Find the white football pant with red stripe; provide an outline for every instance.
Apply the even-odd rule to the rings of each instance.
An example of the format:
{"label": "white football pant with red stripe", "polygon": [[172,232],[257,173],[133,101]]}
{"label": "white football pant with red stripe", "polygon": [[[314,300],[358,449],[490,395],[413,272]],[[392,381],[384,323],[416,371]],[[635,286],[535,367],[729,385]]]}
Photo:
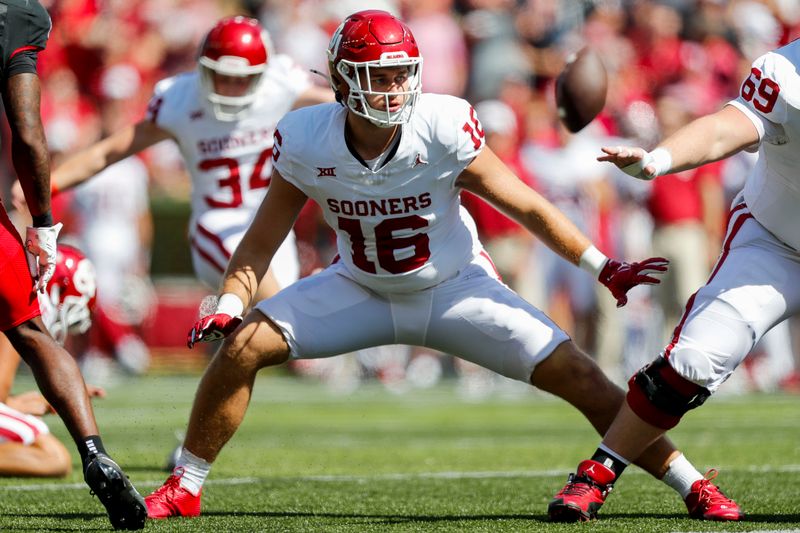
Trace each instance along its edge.
{"label": "white football pant with red stripe", "polygon": [[[207,212],[200,219],[192,224],[193,229],[190,236],[193,267],[199,280],[215,290],[220,287],[226,267],[232,255],[242,238],[252,218],[253,212],[248,210],[222,209]],[[294,234],[291,230],[277,251],[270,265],[280,288],[284,288],[297,280],[299,276],[299,262]]]}
{"label": "white football pant with red stripe", "polygon": [[11,408],[4,403],[0,403],[0,443],[8,442],[12,442],[25,445],[32,445],[41,435],[49,433],[49,429],[45,423],[40,419],[31,415],[28,415]]}
{"label": "white football pant with red stripe", "polygon": [[713,392],[725,381],[764,334],[777,324],[800,310],[800,253],[777,239],[756,220],[744,203],[735,201],[720,257],[707,283],[689,299],[683,316],[676,328],[672,340],[663,353],[677,373],[688,380]]}

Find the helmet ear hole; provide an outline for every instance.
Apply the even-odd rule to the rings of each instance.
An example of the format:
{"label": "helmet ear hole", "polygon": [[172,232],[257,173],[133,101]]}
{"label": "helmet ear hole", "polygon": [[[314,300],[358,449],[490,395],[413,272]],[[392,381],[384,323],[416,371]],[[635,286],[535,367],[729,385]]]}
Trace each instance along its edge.
{"label": "helmet ear hole", "polygon": [[334,93],[335,98],[338,103],[344,105],[347,97],[347,83],[342,78],[331,63],[329,62],[328,66],[329,74],[329,78],[328,76],[330,86]]}

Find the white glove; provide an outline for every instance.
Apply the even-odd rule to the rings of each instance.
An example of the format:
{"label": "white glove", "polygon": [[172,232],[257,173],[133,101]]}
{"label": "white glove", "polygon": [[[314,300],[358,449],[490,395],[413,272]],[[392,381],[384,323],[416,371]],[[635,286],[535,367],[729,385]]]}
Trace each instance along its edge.
{"label": "white glove", "polygon": [[27,252],[27,259],[29,270],[35,282],[35,289],[40,292],[45,292],[47,285],[55,270],[57,257],[57,238],[62,226],[61,222],[49,227],[26,227],[25,247]]}

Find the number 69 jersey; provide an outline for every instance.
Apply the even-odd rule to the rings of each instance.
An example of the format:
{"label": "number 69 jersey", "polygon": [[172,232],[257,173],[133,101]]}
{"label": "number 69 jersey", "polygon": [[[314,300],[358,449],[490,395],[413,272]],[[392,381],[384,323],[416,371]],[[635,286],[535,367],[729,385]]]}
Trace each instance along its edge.
{"label": "number 69 jersey", "polygon": [[729,103],[747,115],[758,129],[760,138],[758,162],[745,183],[744,190],[744,199],[753,216],[776,237],[796,250],[800,250],[800,159],[800,78],[797,70],[800,66],[800,39],[783,47],[765,54],[753,62],[750,73],[741,86],[739,97]]}
{"label": "number 69 jersey", "polygon": [[353,280],[376,291],[401,292],[421,290],[437,284],[453,276],[467,265],[481,249],[473,221],[460,204],[459,190],[454,184],[457,177],[484,146],[483,131],[473,108],[464,100],[450,96],[422,94],[409,122],[402,126],[394,154],[390,151],[385,162],[374,170],[367,167],[349,148],[344,135],[347,109],[339,104],[328,104],[292,111],[280,121],[275,136],[274,165],[284,178],[297,187],[321,206],[326,222],[336,231],[339,256]]}
{"label": "number 69 jersey", "polygon": [[[298,96],[311,86],[310,78],[286,56],[277,55],[271,58],[258,89],[258,97],[243,117],[233,121],[218,120],[202,90],[197,71],[181,74],[158,82],[149,105],[147,118],[160,128],[170,133],[178,145],[192,179],[190,235],[196,272],[201,280],[215,287],[219,284],[229,259],[251,221],[267,190],[272,169],[272,156],[274,129],[279,119],[292,108]],[[294,279],[285,280],[290,283],[297,277],[296,252],[293,248],[293,235],[289,236],[294,257]],[[280,278],[280,265],[276,262],[275,275]],[[277,279],[282,286],[288,284],[283,280]]]}

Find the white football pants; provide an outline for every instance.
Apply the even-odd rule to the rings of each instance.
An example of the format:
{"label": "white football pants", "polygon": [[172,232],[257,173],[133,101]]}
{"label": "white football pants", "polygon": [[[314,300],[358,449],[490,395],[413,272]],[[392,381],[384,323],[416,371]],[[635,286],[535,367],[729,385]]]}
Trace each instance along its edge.
{"label": "white football pants", "polygon": [[774,326],[800,310],[800,253],[777,239],[756,220],[743,202],[732,209],[726,237],[720,257],[707,283],[689,299],[683,316],[675,330],[672,341],[662,354],[681,376],[713,392],[725,381],[763,335]]}
{"label": "white football pants", "polygon": [[483,256],[478,256],[457,275],[429,289],[406,293],[377,293],[349,279],[344,264],[337,263],[317,274],[303,279],[255,307],[279,326],[290,347],[292,356],[298,359],[327,357],[381,345],[404,344],[423,346],[462,358],[510,378],[529,383],[534,367],[569,337],[542,312],[523,299],[498,280],[490,260]]}

